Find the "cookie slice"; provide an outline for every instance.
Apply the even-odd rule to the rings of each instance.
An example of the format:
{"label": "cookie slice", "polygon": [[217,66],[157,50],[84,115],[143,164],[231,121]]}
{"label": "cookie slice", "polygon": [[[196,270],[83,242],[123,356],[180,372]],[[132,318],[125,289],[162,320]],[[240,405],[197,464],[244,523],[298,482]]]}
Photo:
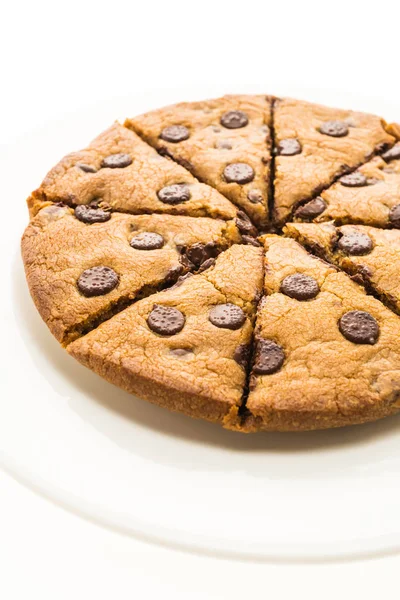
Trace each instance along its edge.
{"label": "cookie slice", "polygon": [[62,202],[68,205],[85,205],[96,202],[115,210],[137,214],[146,213],[156,213],[195,216],[207,216],[225,219],[232,219],[238,211],[226,198],[210,187],[197,181],[186,169],[161,156],[133,132],[116,123],[98,137],[84,150],[70,154],[64,158],[49,172],[39,189],[27,200],[32,215],[49,202]]}
{"label": "cookie slice", "polygon": [[99,208],[80,205],[74,211],[70,208],[51,205],[42,209],[28,226],[22,240],[22,254],[31,295],[42,317],[58,340],[64,345],[86,332],[137,298],[158,290],[162,285],[171,284],[183,273],[189,269],[195,270],[210,265],[219,252],[241,239],[234,221],[164,215],[141,215],[135,216],[118,213],[111,214]]}
{"label": "cookie slice", "polygon": [[313,198],[333,183],[336,178],[355,169],[360,165],[370,159],[373,154],[390,147],[396,141],[385,129],[385,124],[379,117],[363,113],[325,107],[307,102],[287,98],[275,101],[274,107],[275,165],[275,219],[279,225],[286,221],[298,206]]}
{"label": "cookie slice", "polygon": [[71,355],[112,383],[151,402],[188,415],[222,423],[228,427],[236,421],[243,393],[257,301],[262,287],[262,248],[235,245],[218,257],[215,266],[202,274],[184,278],[174,287],[139,301],[67,347]]}
{"label": "cookie slice", "polygon": [[263,430],[294,431],[325,428],[367,422],[395,413],[400,407],[400,318],[350,279],[345,273],[309,254],[294,240],[271,235],[264,238],[266,254],[265,295],[260,303],[256,323],[254,360],[247,404],[248,414],[243,426],[245,430]]}
{"label": "cookie slice", "polygon": [[395,310],[400,313],[400,284],[398,276],[400,269],[400,231],[380,229],[367,226],[355,225],[345,225],[337,228],[331,223],[316,224],[310,223],[289,223],[284,229],[285,234],[296,239],[307,248],[318,255],[336,264],[352,276],[355,280],[365,284],[367,288],[373,290],[383,300]]}
{"label": "cookie slice", "polygon": [[263,227],[269,223],[268,201],[270,194],[271,137],[270,132],[272,99],[266,96],[236,95],[229,95],[216,99],[199,102],[181,103],[150,112],[124,122],[162,153],[170,156],[190,170],[199,179],[214,187],[247,213],[256,225]]}
{"label": "cookie slice", "polygon": [[[323,192],[321,196],[301,206],[294,212],[295,221],[310,221],[321,222],[334,220],[336,224],[357,223],[379,227],[391,227],[400,228],[400,144],[396,144],[393,148],[384,153],[382,157],[376,157],[352,173],[342,177],[333,185]],[[391,159],[392,155],[398,159]]]}

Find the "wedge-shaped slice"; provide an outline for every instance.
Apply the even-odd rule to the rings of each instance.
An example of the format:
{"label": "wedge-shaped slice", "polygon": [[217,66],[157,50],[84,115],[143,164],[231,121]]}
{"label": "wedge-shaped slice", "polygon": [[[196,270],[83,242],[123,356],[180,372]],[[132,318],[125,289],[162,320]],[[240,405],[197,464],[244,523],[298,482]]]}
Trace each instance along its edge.
{"label": "wedge-shaped slice", "polygon": [[[310,221],[321,222],[334,220],[336,224],[357,223],[381,227],[391,227],[400,228],[400,143],[382,155],[387,158],[376,157],[351,174],[343,176],[333,185],[321,194],[321,196],[298,208],[294,214],[295,221]],[[399,160],[389,160],[392,155],[398,156]]]}
{"label": "wedge-shaped slice", "polygon": [[147,400],[165,407],[192,416],[220,422],[228,427],[236,422],[245,384],[247,365],[257,302],[262,288],[262,248],[235,245],[218,257],[215,266],[201,274],[185,278],[179,285],[139,301],[86,335],[68,346],[68,351],[83,364],[118,386]]}
{"label": "wedge-shaped slice", "polygon": [[384,124],[379,117],[363,113],[331,108],[293,99],[281,99],[274,103],[274,125],[276,150],[275,169],[275,219],[280,224],[287,220],[298,205],[314,197],[340,176],[354,169],[371,158],[374,152],[382,151],[394,143],[394,138],[385,131]]}
{"label": "wedge-shaped slice", "polygon": [[371,227],[358,225],[347,225],[336,228],[332,223],[315,224],[311,223],[289,223],[284,229],[285,234],[296,239],[306,247],[323,258],[334,263],[378,294],[381,298],[400,314],[400,283],[399,279],[400,265],[400,231],[379,229]]}
{"label": "wedge-shaped slice", "polygon": [[296,241],[275,236],[265,236],[266,261],[265,294],[259,306],[255,335],[256,343],[254,361],[247,407],[249,414],[244,424],[244,429],[287,430],[303,430],[324,428],[366,422],[392,414],[400,408],[400,318],[380,302],[366,293],[344,273],[310,255]]}
{"label": "wedge-shaped slice", "polygon": [[214,187],[247,213],[258,226],[265,226],[268,222],[268,199],[270,194],[271,98],[265,96],[232,95],[206,101],[176,104],[128,120],[124,123],[133,129],[161,152],[170,156],[188,168],[196,177]]}
{"label": "wedge-shaped slice", "polygon": [[224,197],[211,187],[200,183],[184,168],[161,156],[133,132],[116,123],[98,137],[84,150],[70,154],[49,172],[39,189],[35,191],[27,201],[32,215],[47,202],[63,202],[70,205],[88,204],[99,201],[115,210],[137,214],[144,213],[163,213],[193,216],[208,216],[226,219],[232,219],[237,212],[235,207]]}
{"label": "wedge-shaped slice", "polygon": [[240,239],[236,225],[231,221],[163,215],[144,215],[134,216],[117,213],[111,215],[103,210],[80,206],[75,209],[75,213],[69,208],[52,205],[42,209],[27,228],[22,240],[22,251],[27,279],[33,299],[42,317],[58,340],[65,344],[109,317],[134,299],[158,290],[161,285],[173,282],[189,268],[198,269],[207,261],[206,267],[219,252]]}

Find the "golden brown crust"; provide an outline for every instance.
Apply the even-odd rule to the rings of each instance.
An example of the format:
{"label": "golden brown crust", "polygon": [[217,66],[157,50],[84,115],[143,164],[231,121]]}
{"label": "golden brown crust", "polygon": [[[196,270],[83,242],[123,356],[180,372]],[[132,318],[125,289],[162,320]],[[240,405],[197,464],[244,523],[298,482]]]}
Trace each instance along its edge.
{"label": "golden brown crust", "polygon": [[[146,213],[154,213],[196,216],[208,216],[217,218],[230,219],[235,217],[237,210],[228,200],[211,187],[200,183],[185,169],[172,161],[162,157],[133,132],[120,124],[116,123],[96,138],[86,149],[67,155],[48,173],[41,186],[28,199],[28,206],[33,217],[46,202],[63,202],[70,205],[88,204],[94,200],[98,200],[115,210],[137,214]],[[157,194],[165,186],[186,183],[191,195],[189,200],[176,204],[168,204],[161,201]],[[119,153],[126,154],[132,158],[132,164],[122,168],[102,168],[102,161],[108,156]],[[96,172],[87,172],[78,166],[85,165],[93,168]]]}
{"label": "golden brown crust", "polygon": [[[201,102],[181,103],[163,108],[126,121],[125,125],[130,127],[156,148],[167,153],[190,170],[201,180],[214,187],[247,213],[258,226],[265,226],[269,223],[268,203],[270,188],[271,138],[270,134],[271,116],[271,98],[265,96],[229,95],[221,98]],[[228,182],[223,175],[226,165],[239,162],[245,163],[253,168],[255,175],[251,182],[243,184]],[[189,129],[190,134],[189,138],[178,143],[173,143],[159,137],[163,129],[172,125],[182,125]],[[221,118],[227,111],[243,111],[248,117],[248,125],[234,129],[225,128],[221,123]],[[248,197],[248,192],[258,190],[262,202],[253,202]]]}
{"label": "golden brown crust", "polygon": [[[182,261],[181,250],[199,243],[214,243],[218,252],[241,239],[236,226],[232,221],[162,215],[132,215],[113,213],[109,221],[88,225],[78,220],[70,208],[51,205],[41,210],[28,226],[22,239],[22,252],[28,284],[35,303],[42,317],[58,340],[63,343],[67,343],[135,298],[156,290],[169,278],[175,279],[187,270],[186,263]],[[111,267],[119,277],[119,285],[108,294],[87,298],[81,294],[77,286],[77,280],[83,271],[96,266]],[[130,242],[133,236],[145,231],[158,233],[165,240],[162,248],[149,251],[132,248]]]}
{"label": "golden brown crust", "polygon": [[[364,422],[392,414],[398,410],[400,391],[400,322],[397,316],[364,291],[345,274],[311,256],[293,240],[272,236],[264,236],[266,252],[265,296],[259,307],[255,336],[274,341],[282,347],[285,355],[283,366],[272,374],[254,375],[247,405],[250,415],[244,423],[244,428],[270,430],[298,430],[324,428]],[[380,332],[376,344],[356,344],[343,337],[337,322],[346,313],[354,310],[367,311],[377,321]],[[299,272],[313,277],[318,283],[320,291],[313,300],[299,301],[281,292],[280,287],[284,277]]]}
{"label": "golden brown crust", "polygon": [[[395,140],[384,128],[384,124],[379,117],[363,113],[327,107],[302,101],[287,98],[276,101],[274,108],[275,141],[278,146],[281,140],[295,138],[300,142],[302,149],[301,153],[291,156],[277,156],[275,160],[275,218],[280,225],[288,219],[294,207],[318,194],[321,190],[329,186],[336,177],[350,169],[354,169],[368,160],[375,151],[385,145],[391,146]],[[348,123],[348,134],[342,137],[334,137],[320,133],[319,129],[323,123],[332,120]]]}
{"label": "golden brown crust", "polygon": [[[214,267],[200,275],[191,276],[178,286],[139,301],[83,337],[71,343],[67,350],[81,362],[111,382],[154,403],[197,417],[228,424],[241,403],[246,377],[245,371],[235,358],[237,348],[250,344],[256,308],[256,302],[262,287],[262,250],[251,246],[234,246],[219,256]],[[151,330],[147,320],[155,305],[177,309],[184,315],[185,323],[183,329],[175,334],[167,336],[160,335]],[[241,307],[247,316],[244,322],[238,329],[221,328],[210,322],[210,310],[217,305],[231,303]]]}
{"label": "golden brown crust", "polygon": [[[400,284],[398,275],[400,271],[400,230],[379,229],[360,225],[345,225],[337,228],[331,223],[316,224],[312,223],[290,223],[284,229],[285,234],[296,239],[307,248],[337,265],[360,282],[365,284],[376,292],[382,300],[390,304],[393,309],[400,313]],[[367,236],[371,241],[371,250],[365,254],[360,256],[348,254],[339,248],[336,242],[343,236],[349,236],[355,232]]]}
{"label": "golden brown crust", "polygon": [[357,223],[385,228],[391,226],[390,219],[390,210],[400,204],[400,160],[393,160],[388,164],[381,157],[376,157],[357,170],[371,183],[361,187],[347,187],[339,181],[325,191],[321,195],[326,204],[326,209],[313,221],[320,222],[334,220],[336,224]]}
{"label": "golden brown crust", "polygon": [[[84,150],[67,155],[48,173],[41,186],[27,199],[32,220],[22,238],[22,253],[30,291],[43,320],[72,356],[110,382],[153,403],[190,416],[216,422],[233,431],[299,431],[363,423],[396,413],[400,408],[400,318],[363,289],[363,283],[400,313],[400,230],[388,229],[398,226],[400,210],[400,166],[396,145],[385,159],[371,156],[400,139],[399,125],[387,124],[373,115],[333,109],[290,99],[236,95],[201,102],[181,103],[109,127]],[[277,225],[282,225],[296,206],[320,192],[327,208],[311,223],[288,223],[283,232],[335,264],[329,264],[307,253],[296,241],[275,235],[263,235],[257,248],[256,229],[236,207],[244,208],[258,225],[270,227],[271,141],[275,137],[275,205]],[[351,342],[339,326],[340,318],[354,309],[368,312],[376,322],[380,334],[364,343]],[[112,269],[112,286],[100,295],[85,294],[78,282],[84,271],[98,266]],[[308,300],[297,300],[280,287],[286,276],[302,273],[317,281],[317,294]],[[283,364],[268,374],[256,368],[261,338],[277,343],[283,350]],[[338,250],[338,239],[355,229],[371,238],[373,249],[360,257]],[[180,141],[166,141],[160,132],[171,125],[185,126],[189,135]],[[344,135],[321,134],[320,125],[331,120],[345,122]],[[343,170],[354,170],[359,164],[357,188],[335,181]],[[88,224],[82,216],[100,209],[102,222]],[[224,168],[233,163],[245,163],[246,167],[235,167],[233,178],[242,182],[230,182]],[[164,187],[185,184],[166,193],[159,193]],[[171,313],[180,325],[171,332]],[[225,113],[240,111],[226,120]],[[249,166],[255,174],[248,182]],[[178,161],[159,155],[154,148]]]}

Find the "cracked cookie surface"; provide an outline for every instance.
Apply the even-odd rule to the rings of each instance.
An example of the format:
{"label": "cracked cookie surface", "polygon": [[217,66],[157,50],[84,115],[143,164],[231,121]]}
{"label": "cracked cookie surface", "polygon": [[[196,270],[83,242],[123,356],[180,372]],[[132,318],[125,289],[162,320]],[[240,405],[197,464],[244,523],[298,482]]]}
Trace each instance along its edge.
{"label": "cracked cookie surface", "polygon": [[182,103],[156,110],[126,121],[126,125],[134,130],[159,151],[172,157],[191,171],[196,177],[214,187],[247,213],[256,225],[263,227],[269,223],[269,214],[271,147],[271,121],[272,101],[269,96],[231,95],[220,98],[201,102]]}
{"label": "cracked cookie surface", "polygon": [[236,421],[246,380],[246,371],[249,354],[246,350],[251,342],[257,303],[262,287],[262,249],[251,246],[235,245],[218,256],[214,266],[203,273],[184,278],[171,288],[139,301],[68,346],[70,354],[111,382],[154,403],[192,416],[220,422],[227,427]]}
{"label": "cracked cookie surface", "polygon": [[400,228],[400,160],[385,160],[381,157],[375,157],[350,175],[342,177],[333,185],[320,194],[321,210],[318,214],[313,215],[302,214],[303,206],[295,215],[295,221],[311,220],[318,222],[334,220],[336,224],[356,223],[378,227],[389,228]]}
{"label": "cracked cookie surface", "polygon": [[[255,334],[255,357],[247,405],[248,415],[243,426],[251,430],[303,430],[332,427],[369,421],[394,413],[400,408],[400,322],[397,316],[336,268],[307,253],[296,241],[272,235],[264,236],[265,251],[265,295],[259,305]],[[282,283],[286,278],[300,273],[315,281],[319,292],[311,299],[306,300],[288,296],[282,289]]]}
{"label": "cracked cookie surface", "polygon": [[89,204],[93,201],[117,211],[133,213],[155,213],[194,216],[207,216],[226,219],[234,218],[237,212],[237,208],[216,190],[198,181],[186,170],[172,161],[162,157],[132,131],[117,123],[101,134],[84,150],[67,155],[49,172],[38,190],[34,192],[27,201],[32,215],[49,202],[63,202],[69,205]]}
{"label": "cracked cookie surface", "polygon": [[[396,139],[385,130],[381,118],[364,113],[332,108],[293,99],[285,98],[274,102],[274,132],[276,149],[275,166],[274,196],[275,220],[280,225],[288,219],[297,205],[313,198],[325,188],[332,184],[336,178],[356,168],[367,160],[376,152],[391,146]],[[281,146],[284,142],[292,144],[290,153]]]}
{"label": "cracked cookie surface", "polygon": [[400,230],[381,229],[359,225],[348,225],[336,227],[331,223],[316,224],[312,223],[288,223],[284,229],[285,234],[296,239],[305,247],[316,254],[332,262],[352,276],[355,280],[365,284],[368,288],[373,290],[381,299],[389,304],[396,312],[400,313],[400,284],[399,280],[400,266]]}
{"label": "cracked cookie surface", "polygon": [[163,215],[132,215],[113,213],[108,221],[89,224],[81,221],[70,208],[51,205],[42,209],[26,229],[22,241],[22,253],[30,292],[41,315],[57,339],[65,344],[141,295],[156,291],[162,283],[173,282],[189,269],[195,270],[201,267],[203,260],[208,260],[240,239],[239,231],[233,221]]}

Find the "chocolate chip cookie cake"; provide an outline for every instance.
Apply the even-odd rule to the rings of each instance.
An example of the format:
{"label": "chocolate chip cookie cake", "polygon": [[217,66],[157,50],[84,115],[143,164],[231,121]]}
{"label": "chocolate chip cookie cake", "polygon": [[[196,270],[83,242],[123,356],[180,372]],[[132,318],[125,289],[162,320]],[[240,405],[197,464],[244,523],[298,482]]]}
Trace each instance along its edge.
{"label": "chocolate chip cookie cake", "polygon": [[374,115],[266,95],[230,95],[217,99],[177,104],[126,119],[124,124],[115,123],[84,149],[65,156],[49,173],[27,200],[31,220],[22,237],[22,254],[29,288],[36,307],[54,336],[74,358],[113,384],[148,401],[240,432],[312,430],[364,423],[394,414],[400,409],[400,126]]}

